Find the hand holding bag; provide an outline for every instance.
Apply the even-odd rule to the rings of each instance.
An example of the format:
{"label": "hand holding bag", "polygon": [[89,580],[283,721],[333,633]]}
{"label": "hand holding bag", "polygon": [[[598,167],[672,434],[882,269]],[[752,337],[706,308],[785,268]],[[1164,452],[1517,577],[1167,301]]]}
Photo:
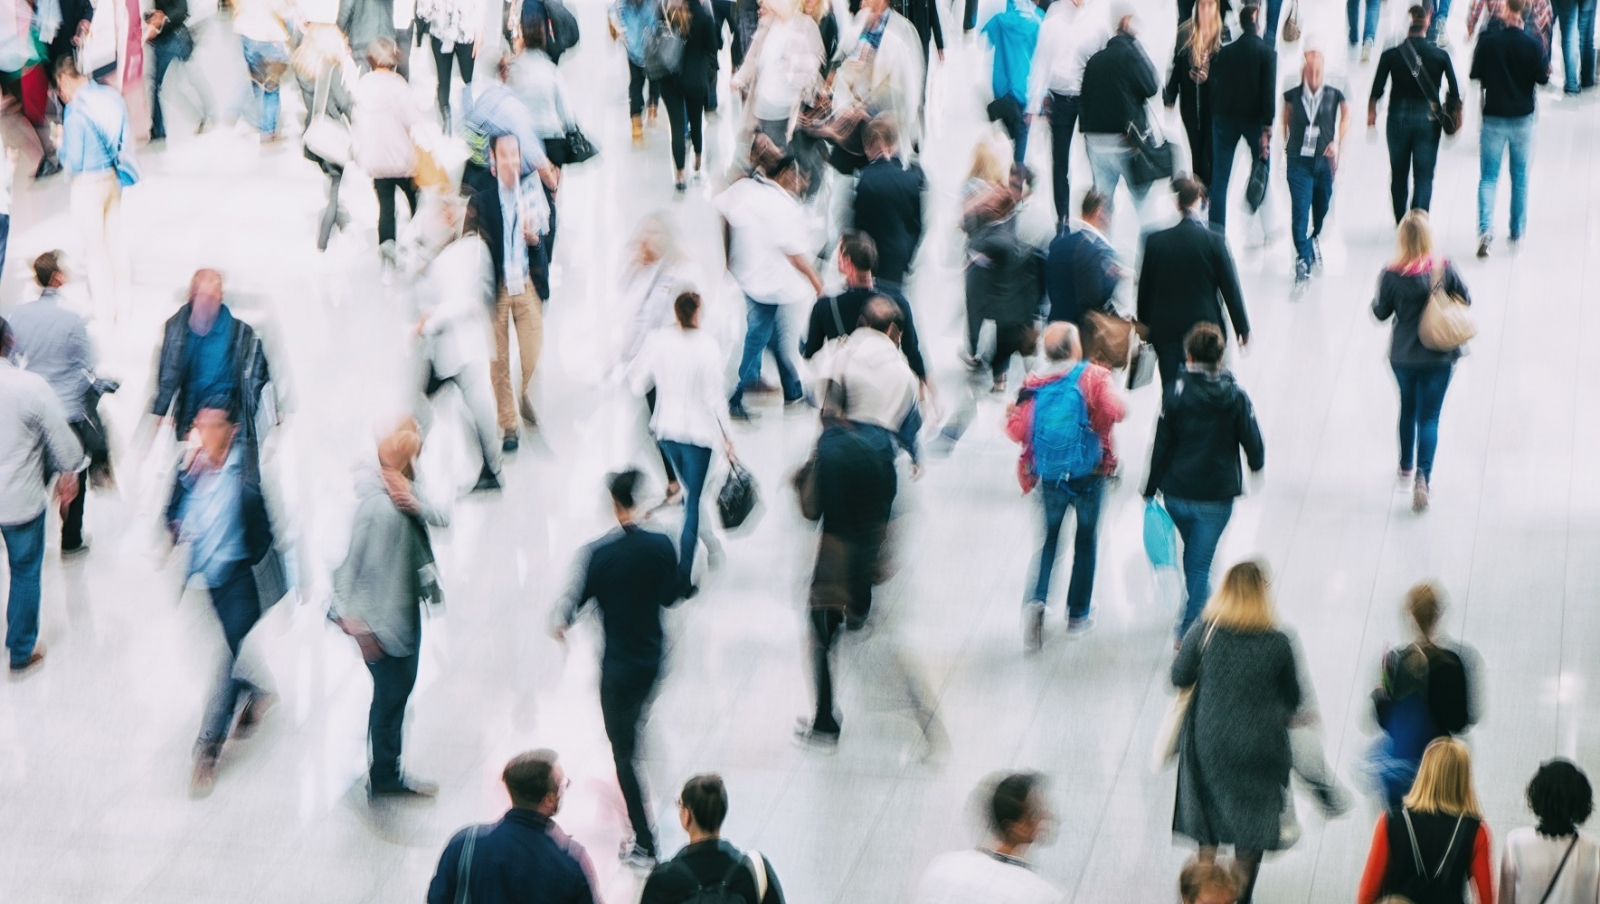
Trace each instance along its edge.
{"label": "hand holding bag", "polygon": [[1175,171],[1174,149],[1171,143],[1165,140],[1160,128],[1158,116],[1152,112],[1147,112],[1148,131],[1140,131],[1134,123],[1128,123],[1125,138],[1131,152],[1127,161],[1127,170],[1131,181],[1140,185],[1146,185],[1161,179],[1171,179]]}
{"label": "hand holding bag", "polygon": [[1464,300],[1448,291],[1444,283],[1445,261],[1441,258],[1434,263],[1430,294],[1418,326],[1418,338],[1425,347],[1436,352],[1450,352],[1459,348],[1475,336],[1476,327],[1471,318],[1469,307]]}
{"label": "hand holding bag", "polygon": [[[1178,691],[1158,731],[1154,750],[1153,768],[1157,771],[1162,771],[1176,764],[1179,744],[1189,712],[1194,691],[1198,684],[1198,676],[1195,684]],[[1202,658],[1216,630],[1216,623],[1210,623],[1202,640],[1200,651]]]}

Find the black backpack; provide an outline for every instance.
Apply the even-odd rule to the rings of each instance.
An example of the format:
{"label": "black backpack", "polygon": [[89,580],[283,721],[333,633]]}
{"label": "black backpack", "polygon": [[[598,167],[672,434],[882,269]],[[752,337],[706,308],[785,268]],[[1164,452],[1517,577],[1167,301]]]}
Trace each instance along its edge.
{"label": "black backpack", "polygon": [[750,904],[749,900],[732,889],[732,883],[741,871],[748,870],[754,879],[757,904],[765,897],[767,885],[765,865],[760,854],[754,851],[738,854],[733,865],[721,879],[712,883],[701,885],[683,904]]}

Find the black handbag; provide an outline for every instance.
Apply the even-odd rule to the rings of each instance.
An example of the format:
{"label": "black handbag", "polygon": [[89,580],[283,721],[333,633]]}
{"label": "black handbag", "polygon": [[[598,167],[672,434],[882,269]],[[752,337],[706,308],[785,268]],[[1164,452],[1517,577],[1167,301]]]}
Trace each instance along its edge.
{"label": "black handbag", "polygon": [[1127,164],[1128,177],[1132,183],[1143,186],[1159,180],[1172,178],[1175,172],[1174,150],[1170,142],[1156,140],[1156,129],[1141,131],[1131,122],[1127,127],[1126,138],[1130,151]]}
{"label": "black handbag", "polygon": [[547,157],[555,166],[563,166],[585,162],[598,155],[598,151],[577,125],[568,128],[564,137],[546,140],[544,144]]}
{"label": "black handbag", "polygon": [[717,503],[719,518],[724,530],[732,530],[744,525],[759,501],[759,494],[754,476],[736,460],[730,460],[730,470],[727,478],[718,494]]}
{"label": "black handbag", "polygon": [[1140,388],[1152,382],[1157,368],[1157,356],[1152,345],[1148,342],[1140,341],[1136,352],[1132,353],[1128,367],[1127,388],[1131,390]]}
{"label": "black handbag", "polygon": [[1254,212],[1259,209],[1265,198],[1268,186],[1269,171],[1267,160],[1257,156],[1253,162],[1250,176],[1246,191],[1245,198],[1249,211]]}

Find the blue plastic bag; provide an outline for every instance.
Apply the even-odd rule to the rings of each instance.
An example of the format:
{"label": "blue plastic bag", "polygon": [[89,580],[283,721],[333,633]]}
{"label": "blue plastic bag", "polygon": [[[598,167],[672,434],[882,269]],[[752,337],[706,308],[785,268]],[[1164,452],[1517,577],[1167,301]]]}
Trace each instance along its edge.
{"label": "blue plastic bag", "polygon": [[1143,537],[1145,550],[1148,558],[1155,569],[1174,568],[1177,564],[1177,533],[1174,523],[1165,508],[1153,498],[1147,500],[1144,516]]}

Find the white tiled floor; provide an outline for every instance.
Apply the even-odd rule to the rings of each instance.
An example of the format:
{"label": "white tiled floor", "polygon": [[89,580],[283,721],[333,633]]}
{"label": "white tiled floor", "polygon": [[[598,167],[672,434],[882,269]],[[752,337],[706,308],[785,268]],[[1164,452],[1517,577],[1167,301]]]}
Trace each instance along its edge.
{"label": "white tiled floor", "polygon": [[[359,177],[346,182],[356,227],[319,256],[311,240],[322,180],[293,147],[263,151],[228,127],[145,154],[146,182],[126,194],[135,292],[114,330],[95,325],[108,372],[127,381],[108,407],[121,444],[122,493],[90,500],[94,552],[80,564],[46,563],[43,633],[51,658],[37,677],[0,688],[0,899],[10,902],[401,901],[420,899],[443,841],[460,824],[494,818],[506,803],[495,777],[508,755],[537,745],[560,749],[575,783],[561,821],[591,848],[610,904],[632,900],[638,882],[613,859],[623,812],[598,716],[594,632],[585,628],[564,651],[543,630],[576,546],[606,528],[600,475],[629,460],[655,472],[641,413],[611,376],[623,323],[616,283],[633,226],[646,211],[668,210],[694,260],[713,274],[721,261],[709,182],[672,198],[664,121],[643,153],[628,149],[621,51],[605,42],[599,3],[584,0],[584,42],[562,69],[602,157],[568,173],[555,295],[536,389],[544,431],[508,464],[504,497],[456,503],[454,527],[436,538],[450,600],[445,618],[429,622],[407,738],[408,767],[444,786],[433,807],[370,811],[360,788],[369,682],[350,642],[323,624],[321,602],[353,508],[349,474],[388,412],[397,411],[408,309],[376,280],[373,200]],[[1520,788],[1540,759],[1560,753],[1599,766],[1588,645],[1599,637],[1600,483],[1589,464],[1599,433],[1600,358],[1586,341],[1596,245],[1595,103],[1543,94],[1529,233],[1520,251],[1474,261],[1476,124],[1443,147],[1433,209],[1441,246],[1461,262],[1483,332],[1455,376],[1444,414],[1433,512],[1417,518],[1393,478],[1395,394],[1384,358],[1388,333],[1366,313],[1376,272],[1391,251],[1386,154],[1379,135],[1354,128],[1326,236],[1327,272],[1303,299],[1288,300],[1287,190],[1275,180],[1277,242],[1262,250],[1242,215],[1232,231],[1257,340],[1236,364],[1268,436],[1267,481],[1238,507],[1218,561],[1266,556],[1286,620],[1300,631],[1325,718],[1329,756],[1346,776],[1371,740],[1365,701],[1380,650],[1399,637],[1398,596],[1416,578],[1437,576],[1451,592],[1450,628],[1484,655],[1488,714],[1472,736],[1494,833],[1525,822]],[[1018,498],[998,400],[982,398],[975,427],[953,456],[904,489],[904,569],[883,593],[883,624],[841,646],[847,732],[837,758],[816,758],[789,745],[791,719],[809,704],[800,619],[809,536],[783,488],[816,428],[775,411],[736,438],[768,498],[755,532],[726,541],[727,561],[698,598],[671,615],[671,667],[648,729],[648,778],[666,849],[683,842],[670,805],[678,783],[697,770],[721,770],[734,796],[727,834],[770,855],[793,902],[899,901],[930,856],[971,842],[970,791],[990,771],[1026,767],[1049,772],[1061,829],[1035,859],[1073,902],[1166,901],[1186,851],[1170,842],[1172,775],[1151,773],[1147,755],[1165,702],[1172,610],[1159,602],[1139,542],[1140,509],[1132,479],[1110,494],[1103,515],[1096,633],[1070,643],[1060,636],[1059,599],[1043,655],[1021,656],[1017,609],[1037,532],[1033,500]],[[256,738],[229,750],[214,797],[187,799],[188,754],[221,640],[202,595],[179,596],[176,565],[158,551],[152,515],[164,482],[165,441],[146,454],[136,430],[160,329],[192,270],[201,265],[226,269],[239,312],[274,336],[293,405],[271,461],[313,588],[306,605],[275,608],[251,640],[272,668],[283,702]],[[957,40],[932,80],[931,137],[924,146],[932,225],[910,292],[947,405],[962,387],[955,358],[961,307],[953,199],[980,123],[987,78],[976,46]],[[1370,831],[1371,805],[1328,825],[1302,802],[1303,842],[1265,867],[1259,901],[1335,902],[1352,896]],[[48,247],[77,251],[61,181],[19,188],[1,311],[25,295],[25,261]],[[920,763],[900,677],[927,682],[952,742],[942,758]],[[1372,69],[1344,57],[1342,10],[1325,3],[1306,18],[1362,108]],[[437,494],[471,477],[471,454],[447,412],[424,465]],[[1131,478],[1142,476],[1157,399],[1137,392],[1118,438]],[[224,28],[211,29],[200,52],[219,99],[237,95],[244,74]],[[1146,3],[1146,41],[1165,76],[1172,8]],[[704,283],[730,343],[742,319],[735,291],[721,278]],[[732,116],[708,128],[713,170],[729,162]],[[1132,254],[1135,222],[1125,198],[1116,238]],[[1047,174],[1048,141],[1037,134],[1029,160]],[[1047,189],[1028,214],[1040,228],[1049,222]],[[418,92],[431,92],[431,64],[417,55]]]}

